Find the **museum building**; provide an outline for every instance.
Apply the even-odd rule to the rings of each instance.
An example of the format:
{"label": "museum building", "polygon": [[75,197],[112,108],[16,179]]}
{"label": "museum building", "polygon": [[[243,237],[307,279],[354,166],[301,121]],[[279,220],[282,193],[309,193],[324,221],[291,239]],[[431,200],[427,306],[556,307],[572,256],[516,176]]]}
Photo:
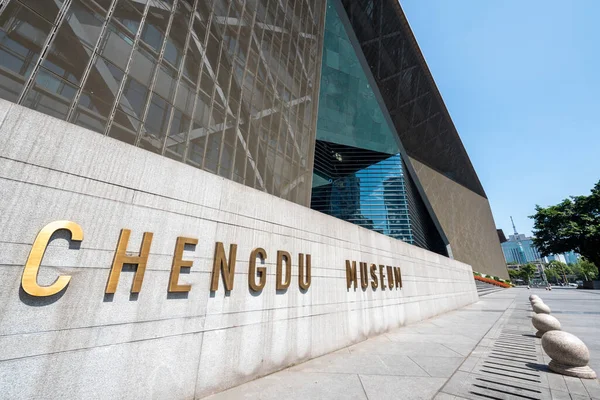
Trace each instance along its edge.
{"label": "museum building", "polygon": [[103,389],[103,397],[130,398],[162,397],[185,398],[202,397],[406,324],[477,301],[472,271],[508,278],[489,202],[397,0],[0,0],[0,223],[0,377],[0,389],[10,397],[92,397]]}

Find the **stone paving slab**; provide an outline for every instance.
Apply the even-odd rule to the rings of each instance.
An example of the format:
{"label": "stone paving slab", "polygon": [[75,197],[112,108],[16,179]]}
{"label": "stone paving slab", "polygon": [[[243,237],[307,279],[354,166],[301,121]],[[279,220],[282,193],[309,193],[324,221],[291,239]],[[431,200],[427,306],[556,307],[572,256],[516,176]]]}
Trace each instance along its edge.
{"label": "stone paving slab", "polygon": [[[550,360],[541,347],[541,340],[532,334],[536,331],[531,324],[532,311],[528,299],[529,294],[536,293],[548,304],[554,302],[556,308],[565,310],[565,314],[578,305],[577,298],[585,302],[590,299],[588,294],[573,292],[569,294],[573,299],[563,302],[565,293],[520,290],[513,289],[517,294],[513,303],[506,310],[438,394],[476,399],[521,399],[531,400],[554,399],[600,399],[600,385],[597,380],[586,380],[555,374],[548,369],[547,364]],[[580,332],[588,334],[595,330],[596,321],[588,313],[563,325],[563,330],[569,331],[570,326],[580,327]],[[590,348],[591,358],[600,357],[600,352]],[[561,313],[556,313],[556,317],[561,320]],[[579,337],[585,341],[585,337]]]}
{"label": "stone paving slab", "polygon": [[[536,293],[552,308],[563,325],[563,329],[579,336],[590,348],[592,362],[600,363],[600,314],[591,313],[600,309],[600,295],[576,291],[511,289],[483,296],[476,304],[424,321],[396,329],[368,340],[209,397],[214,400],[229,399],[418,399],[452,400],[469,399],[483,400],[506,399],[530,400],[561,399],[600,399],[600,385],[597,380],[582,380],[552,373],[547,368],[548,357],[544,354],[531,322],[532,313],[528,299],[529,294]],[[583,309],[587,314],[576,312]]]}

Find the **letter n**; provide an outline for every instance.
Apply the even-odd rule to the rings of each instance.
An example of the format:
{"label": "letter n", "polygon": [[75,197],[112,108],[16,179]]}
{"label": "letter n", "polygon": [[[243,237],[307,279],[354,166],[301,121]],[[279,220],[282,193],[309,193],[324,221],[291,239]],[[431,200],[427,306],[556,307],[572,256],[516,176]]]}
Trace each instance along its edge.
{"label": "letter n", "polygon": [[224,246],[222,242],[216,242],[215,252],[210,290],[214,292],[218,290],[219,270],[221,271],[225,288],[225,290],[230,291],[233,289],[235,270],[237,248],[237,244],[231,244],[229,254],[229,263],[225,255]]}

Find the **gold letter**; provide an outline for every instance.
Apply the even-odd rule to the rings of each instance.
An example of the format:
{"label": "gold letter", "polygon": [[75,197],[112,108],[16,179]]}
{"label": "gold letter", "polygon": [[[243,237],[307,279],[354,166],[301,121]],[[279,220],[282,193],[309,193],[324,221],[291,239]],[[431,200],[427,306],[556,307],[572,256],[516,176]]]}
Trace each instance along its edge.
{"label": "gold letter", "polygon": [[[309,254],[305,255],[301,253],[299,255],[299,285],[300,289],[304,290],[308,290],[311,284],[311,255]],[[304,259],[306,256],[306,277],[304,271]]]}
{"label": "gold letter", "polygon": [[360,268],[361,284],[361,288],[365,291],[368,286],[368,274],[367,263],[363,262],[360,262]]}
{"label": "gold letter", "polygon": [[170,276],[168,292],[188,292],[192,289],[190,284],[183,285],[179,285],[178,281],[180,273],[182,267],[191,268],[193,261],[182,260],[184,248],[186,244],[197,245],[199,239],[182,237],[178,237],[176,241],[175,253],[173,259],[171,272]]}
{"label": "gold letter", "polygon": [[225,255],[223,243],[221,242],[216,242],[215,253],[210,290],[214,291],[218,290],[219,269],[221,270],[225,288],[225,290],[230,291],[233,289],[237,249],[237,244],[230,244],[229,259],[229,264]]}
{"label": "gold letter", "polygon": [[375,264],[371,264],[370,269],[370,273],[372,280],[371,285],[373,290],[377,289],[378,287],[378,280],[376,275],[377,267]]}
{"label": "gold letter", "polygon": [[153,235],[151,232],[144,232],[139,254],[138,256],[127,256],[126,253],[131,231],[128,229],[122,229],[120,235],[114,259],[109,276],[105,292],[107,294],[114,294],[116,290],[122,269],[124,264],[133,264],[138,266],[132,283],[131,293],[139,293],[141,289]]}
{"label": "gold letter", "polygon": [[400,267],[394,267],[394,271],[396,288],[402,288],[402,284],[401,271]]}
{"label": "gold letter", "polygon": [[387,266],[386,269],[387,269],[388,279],[388,287],[391,289],[389,290],[393,289],[394,285],[394,279],[393,270],[391,266]]}
{"label": "gold letter", "polygon": [[356,265],[356,261],[352,261],[346,260],[346,273],[347,285],[347,289],[351,289],[352,283],[354,283],[354,287],[356,290],[357,284],[357,276]]}
{"label": "gold letter", "polygon": [[[250,289],[257,292],[262,290],[266,283],[266,267],[262,267],[256,268],[256,259],[258,255],[264,261],[267,257],[266,251],[261,248],[255,248],[251,253],[249,263],[249,272],[248,281]],[[256,269],[260,277],[259,285],[256,282]]]}
{"label": "gold letter", "polygon": [[[291,280],[291,257],[289,253],[285,251],[277,251],[277,259],[276,282],[277,280],[276,290],[282,290],[286,289],[290,286]],[[282,279],[282,265],[284,256],[285,257],[286,269],[286,279],[284,282]]]}
{"label": "gold letter", "polygon": [[62,229],[67,230],[71,233],[71,241],[83,241],[83,232],[81,227],[74,222],[68,221],[55,221],[46,225],[37,235],[31,250],[24,269],[21,282],[23,290],[27,293],[32,296],[40,297],[51,296],[58,293],[64,289],[70,281],[71,275],[59,276],[55,282],[49,286],[40,286],[36,283],[40,265],[49,241],[52,235],[57,231]]}
{"label": "gold letter", "polygon": [[380,280],[381,284],[381,289],[384,290],[386,289],[385,280],[384,281],[385,277],[384,270],[385,266],[383,265],[379,265]]}

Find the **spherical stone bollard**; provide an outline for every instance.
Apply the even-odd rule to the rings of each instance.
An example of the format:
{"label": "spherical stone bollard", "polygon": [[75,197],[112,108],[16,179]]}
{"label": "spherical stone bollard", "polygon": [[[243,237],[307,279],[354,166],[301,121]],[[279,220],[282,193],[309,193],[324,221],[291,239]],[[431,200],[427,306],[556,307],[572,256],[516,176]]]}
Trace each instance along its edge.
{"label": "spherical stone bollard", "polygon": [[545,304],[542,299],[538,298],[539,299],[535,299],[530,303],[533,308],[533,305],[538,304]]}
{"label": "spherical stone bollard", "polygon": [[536,294],[532,294],[529,296],[529,300],[532,301],[535,299],[539,299],[539,296],[535,295]]}
{"label": "spherical stone bollard", "polygon": [[549,314],[551,313],[551,309],[545,304],[542,302],[537,302],[539,303],[535,303],[531,306],[533,307],[533,311],[537,314]]}
{"label": "spherical stone bollard", "polygon": [[561,325],[559,321],[554,317],[548,314],[535,314],[532,318],[532,322],[533,326],[537,329],[536,336],[540,339],[547,331],[561,330]]}
{"label": "spherical stone bollard", "polygon": [[589,361],[589,351],[586,345],[576,336],[566,332],[556,330],[545,333],[542,337],[542,346],[547,355],[552,359],[548,365],[550,370],[565,375],[588,379],[596,379],[596,373],[587,365]]}

